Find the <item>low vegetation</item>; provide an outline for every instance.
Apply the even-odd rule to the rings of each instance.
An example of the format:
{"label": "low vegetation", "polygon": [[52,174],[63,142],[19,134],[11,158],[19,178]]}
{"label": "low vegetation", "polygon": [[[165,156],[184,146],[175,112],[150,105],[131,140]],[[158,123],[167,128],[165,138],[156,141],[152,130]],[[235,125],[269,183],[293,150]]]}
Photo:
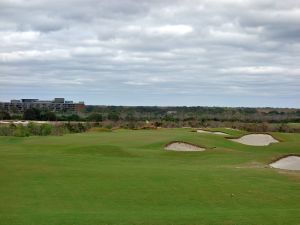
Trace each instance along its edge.
{"label": "low vegetation", "polygon": [[300,110],[296,109],[262,108],[237,108],[215,107],[135,107],[113,106],[87,106],[85,110],[77,114],[69,112],[61,113],[55,113],[47,111],[42,111],[38,109],[28,109],[22,114],[9,113],[4,111],[0,112],[0,120],[29,120],[33,121],[37,120],[48,121],[69,121],[85,123],[99,123],[99,126],[104,127],[132,129],[152,128],[161,127],[169,128],[192,127],[229,127],[244,130],[251,132],[289,132],[291,133],[300,132],[300,126],[296,125],[300,123]]}
{"label": "low vegetation", "polygon": [[49,124],[47,123],[39,124],[32,122],[31,121],[28,125],[24,125],[20,124],[16,125],[11,123],[12,124],[6,125],[0,125],[0,136],[14,136],[19,137],[38,136],[57,135],[61,135],[69,133],[79,133],[87,131],[92,126],[88,123],[65,123]]}

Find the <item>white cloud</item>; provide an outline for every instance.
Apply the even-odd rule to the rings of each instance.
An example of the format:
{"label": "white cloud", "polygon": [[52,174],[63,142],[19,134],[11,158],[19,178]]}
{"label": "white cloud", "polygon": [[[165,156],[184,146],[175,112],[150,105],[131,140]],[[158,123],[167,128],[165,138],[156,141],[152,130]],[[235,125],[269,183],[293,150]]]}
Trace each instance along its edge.
{"label": "white cloud", "polygon": [[230,73],[247,74],[272,74],[283,73],[288,71],[289,70],[281,67],[271,66],[249,66],[247,67],[237,67],[222,69],[219,71],[226,73]]}
{"label": "white cloud", "polygon": [[193,27],[192,27],[188,25],[163,25],[165,26],[150,27],[145,30],[147,34],[154,35],[165,35],[180,36],[185,35],[189,33],[193,32]]}
{"label": "white cloud", "polygon": [[0,31],[0,45],[7,46],[14,46],[23,45],[31,43],[35,41],[39,38],[40,34],[40,32],[32,31],[28,31],[20,32],[16,31],[12,32],[8,31]]}
{"label": "white cloud", "polygon": [[141,86],[148,85],[148,83],[139,81],[127,81],[123,83],[127,85],[137,86]]}
{"label": "white cloud", "polygon": [[[239,101],[244,104],[252,103],[262,93],[268,93],[274,104],[281,104],[288,96],[294,106],[299,105],[294,99],[300,99],[300,55],[300,29],[299,22],[300,2],[295,0],[276,1],[270,0],[207,0],[199,1],[195,0],[181,1],[177,0],[151,1],[114,0],[106,1],[91,0],[63,1],[51,1],[43,0],[25,1],[0,1],[0,95],[11,93],[11,98],[24,97],[16,93],[27,94],[29,89],[38,96],[41,90],[46,94],[58,93],[62,95],[72,93],[77,96],[83,96],[92,103],[102,103],[102,96],[112,96],[110,104],[126,104],[137,96],[141,99],[141,104],[167,104],[171,101],[178,104],[229,104],[247,96],[247,100]],[[6,82],[15,82],[15,88],[7,87]],[[223,101],[214,102],[214,96],[218,96]],[[157,102],[147,101],[158,95]],[[174,97],[182,94],[181,100]],[[68,90],[64,87],[69,83]],[[101,93],[101,97],[94,94]]]}
{"label": "white cloud", "polygon": [[20,51],[16,51],[5,53],[0,53],[0,61],[5,62],[21,61],[28,60],[32,60],[36,61],[43,60],[54,60],[58,59],[67,58],[69,57],[69,55],[68,51],[60,49],[53,49],[55,50],[50,50],[42,51],[36,50]]}

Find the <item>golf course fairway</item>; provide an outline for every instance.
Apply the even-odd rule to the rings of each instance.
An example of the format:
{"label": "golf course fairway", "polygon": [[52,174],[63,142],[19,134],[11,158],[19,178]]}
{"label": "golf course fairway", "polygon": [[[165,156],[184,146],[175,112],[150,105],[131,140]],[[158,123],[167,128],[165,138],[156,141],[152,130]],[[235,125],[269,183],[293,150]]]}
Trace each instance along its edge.
{"label": "golf course fairway", "polygon": [[[220,135],[200,134],[189,129],[160,129],[156,130],[116,130],[112,132],[91,132],[58,136],[35,136],[23,138],[11,137],[0,137],[0,225],[97,225],[101,224],[136,225],[285,225],[300,225],[300,172],[270,168],[269,163],[285,155],[300,154],[300,134],[272,133],[280,142],[265,146],[249,146],[234,142]],[[181,141],[204,147],[207,151],[181,152],[164,150],[164,145],[174,141]],[[233,137],[239,137],[246,132],[224,129],[224,131]]]}

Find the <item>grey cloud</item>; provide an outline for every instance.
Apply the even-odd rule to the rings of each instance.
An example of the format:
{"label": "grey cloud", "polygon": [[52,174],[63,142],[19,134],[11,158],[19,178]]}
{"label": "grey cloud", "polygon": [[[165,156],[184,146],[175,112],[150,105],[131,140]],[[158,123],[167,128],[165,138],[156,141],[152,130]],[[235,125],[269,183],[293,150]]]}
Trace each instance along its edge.
{"label": "grey cloud", "polygon": [[290,106],[299,107],[300,65],[300,42],[299,37],[300,5],[299,1],[293,0],[282,1],[260,0],[225,0],[221,2],[214,0],[157,1],[113,0],[43,1],[39,0],[21,1],[2,1],[0,3],[0,93],[2,100],[10,98],[29,97],[47,96],[64,95],[85,99],[88,103],[111,104],[167,105],[176,103],[180,105],[188,104],[197,105],[253,105],[253,101],[260,105],[269,105],[266,99],[275,106]]}

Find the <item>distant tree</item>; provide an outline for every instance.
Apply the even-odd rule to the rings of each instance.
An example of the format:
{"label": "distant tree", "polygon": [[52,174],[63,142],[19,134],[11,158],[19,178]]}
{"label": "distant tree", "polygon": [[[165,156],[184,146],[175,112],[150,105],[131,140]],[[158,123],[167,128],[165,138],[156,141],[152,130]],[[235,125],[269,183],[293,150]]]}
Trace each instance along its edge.
{"label": "distant tree", "polygon": [[103,117],[102,114],[97,113],[93,113],[91,114],[87,117],[88,122],[89,121],[99,122],[103,121]]}
{"label": "distant tree", "polygon": [[86,106],[85,108],[85,112],[87,113],[94,112],[92,111],[96,108],[93,106]]}
{"label": "distant tree", "polygon": [[23,118],[23,114],[12,114],[11,117],[12,120],[22,120]]}
{"label": "distant tree", "polygon": [[134,118],[133,112],[132,114],[131,112],[127,114],[125,118],[126,121],[135,121],[135,116]]}
{"label": "distant tree", "polygon": [[180,119],[176,118],[172,115],[165,115],[163,118],[163,120],[170,122],[178,122],[179,120]]}
{"label": "distant tree", "polygon": [[40,117],[41,111],[39,109],[35,108],[31,108],[26,110],[25,111],[23,114],[23,119],[26,120],[39,120],[42,118]]}
{"label": "distant tree", "polygon": [[71,121],[80,121],[81,120],[80,116],[76,114],[73,114],[68,116],[67,115],[66,120]]}
{"label": "distant tree", "polygon": [[107,120],[118,121],[120,119],[119,116],[119,114],[115,112],[110,112],[112,113],[109,113],[107,118],[109,119]]}
{"label": "distant tree", "polygon": [[56,114],[54,112],[48,111],[44,111],[46,112],[41,112],[40,119],[42,120],[49,121],[53,121],[57,120]]}
{"label": "distant tree", "polygon": [[270,115],[277,115],[282,114],[280,112],[273,110],[267,113]]}
{"label": "distant tree", "polygon": [[5,111],[0,111],[0,120],[7,120],[11,119],[11,117],[9,113]]}

